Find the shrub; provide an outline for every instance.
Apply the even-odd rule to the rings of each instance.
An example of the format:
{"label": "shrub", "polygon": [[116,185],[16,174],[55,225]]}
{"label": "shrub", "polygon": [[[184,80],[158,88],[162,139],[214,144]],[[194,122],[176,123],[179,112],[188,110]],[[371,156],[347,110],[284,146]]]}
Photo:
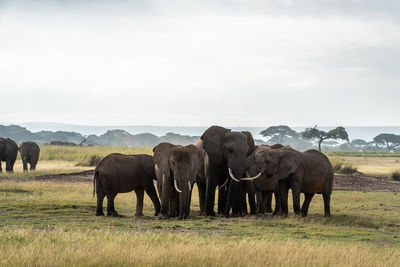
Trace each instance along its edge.
{"label": "shrub", "polygon": [[346,164],[339,170],[338,171],[339,173],[346,174],[350,174],[357,173],[358,171],[357,167],[354,167],[350,164]]}
{"label": "shrub", "polygon": [[393,171],[393,172],[389,174],[389,178],[394,181],[400,181],[400,169],[399,169],[395,171]]}
{"label": "shrub", "polygon": [[97,155],[91,155],[91,156],[84,160],[77,163],[76,166],[97,166],[97,165],[101,160],[103,158]]}
{"label": "shrub", "polygon": [[334,159],[330,161],[332,162],[331,163],[333,167],[335,173],[336,172],[337,172],[341,170],[343,165],[343,163],[342,159]]}

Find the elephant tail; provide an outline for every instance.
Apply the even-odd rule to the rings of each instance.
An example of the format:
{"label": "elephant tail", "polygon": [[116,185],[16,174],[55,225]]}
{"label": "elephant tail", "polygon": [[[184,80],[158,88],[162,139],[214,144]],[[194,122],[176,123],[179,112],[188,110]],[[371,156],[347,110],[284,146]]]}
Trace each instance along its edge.
{"label": "elephant tail", "polygon": [[93,182],[93,193],[92,197],[94,197],[96,192],[96,181],[98,178],[99,171],[97,170],[95,170]]}

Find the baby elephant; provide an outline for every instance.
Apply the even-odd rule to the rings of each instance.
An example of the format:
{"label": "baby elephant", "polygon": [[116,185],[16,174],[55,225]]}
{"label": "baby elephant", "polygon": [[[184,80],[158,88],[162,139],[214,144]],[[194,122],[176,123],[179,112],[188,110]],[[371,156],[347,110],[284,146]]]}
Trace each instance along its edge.
{"label": "baby elephant", "polygon": [[104,197],[107,196],[107,216],[118,216],[118,214],[115,210],[114,205],[114,199],[117,194],[129,192],[135,190],[137,201],[136,211],[135,216],[142,216],[144,192],[145,191],[152,201],[155,208],[155,217],[160,213],[160,202],[155,189],[153,181],[157,179],[156,178],[153,159],[152,156],[143,154],[133,155],[126,155],[114,153],[107,156],[96,166],[94,177],[94,184],[93,197],[96,191],[97,197],[97,201],[96,216],[104,215],[102,206]]}

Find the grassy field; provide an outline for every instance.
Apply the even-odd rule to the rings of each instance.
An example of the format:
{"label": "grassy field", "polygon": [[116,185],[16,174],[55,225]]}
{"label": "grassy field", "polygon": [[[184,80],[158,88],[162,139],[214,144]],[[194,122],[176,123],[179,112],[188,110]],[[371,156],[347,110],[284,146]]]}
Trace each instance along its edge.
{"label": "grassy field", "polygon": [[[192,217],[186,221],[171,220],[161,221],[153,216],[154,210],[149,197],[145,198],[144,217],[138,219],[133,216],[136,203],[135,193],[121,194],[116,197],[116,208],[123,218],[95,217],[95,199],[91,197],[92,183],[21,182],[1,181],[2,176],[26,177],[50,173],[74,172],[94,168],[76,166],[95,155],[102,156],[115,152],[128,154],[141,153],[152,153],[151,148],[81,147],[42,146],[37,172],[22,173],[22,162],[17,161],[14,174],[0,174],[0,265],[17,266],[57,266],[66,265],[85,266],[89,265],[106,266],[115,265],[138,266],[264,266],[268,265],[277,266],[398,266],[400,262],[400,194],[390,193],[334,192],[332,199],[332,218],[323,218],[323,201],[320,195],[315,196],[310,207],[310,217],[298,218],[292,215],[286,218],[267,215],[259,217],[251,216],[240,218],[210,218],[198,216],[199,205],[196,191],[192,199]],[[384,174],[400,166],[397,157],[386,157],[343,155],[329,155],[332,160],[341,160],[357,166],[360,171]]]}
{"label": "grassy field", "polygon": [[277,266],[398,266],[400,262],[400,194],[389,193],[334,192],[332,200],[332,218],[323,218],[323,198],[318,194],[311,204],[309,218],[298,218],[291,215],[287,218],[267,216],[261,217],[252,216],[241,218],[209,218],[197,216],[199,208],[195,192],[192,204],[193,216],[188,221],[180,221],[173,219],[161,221],[153,216],[154,210],[149,197],[145,197],[144,217],[138,219],[133,216],[136,202],[134,193],[120,194],[116,199],[116,210],[124,216],[120,218],[106,217],[95,217],[95,199],[91,198],[92,185],[89,183],[19,182],[0,182],[0,265],[25,266],[95,265],[102,266],[118,265],[135,266],[264,266],[268,265]]}

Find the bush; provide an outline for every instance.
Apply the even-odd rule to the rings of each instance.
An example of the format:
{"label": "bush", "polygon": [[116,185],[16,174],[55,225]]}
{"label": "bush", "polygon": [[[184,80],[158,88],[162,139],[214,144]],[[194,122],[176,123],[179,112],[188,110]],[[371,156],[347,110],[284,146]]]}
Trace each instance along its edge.
{"label": "bush", "polygon": [[337,172],[341,170],[343,165],[343,163],[342,159],[334,159],[330,161],[332,162],[331,163],[333,167],[335,173],[336,172]]}
{"label": "bush", "polygon": [[389,174],[389,178],[394,181],[400,181],[400,168],[399,170],[393,171],[393,172]]}
{"label": "bush", "polygon": [[77,163],[76,166],[97,166],[97,165],[102,159],[103,158],[97,155],[91,155],[91,156],[84,160]]}
{"label": "bush", "polygon": [[349,174],[358,173],[358,169],[355,167],[354,167],[350,164],[345,164],[341,169],[336,172],[344,174]]}

